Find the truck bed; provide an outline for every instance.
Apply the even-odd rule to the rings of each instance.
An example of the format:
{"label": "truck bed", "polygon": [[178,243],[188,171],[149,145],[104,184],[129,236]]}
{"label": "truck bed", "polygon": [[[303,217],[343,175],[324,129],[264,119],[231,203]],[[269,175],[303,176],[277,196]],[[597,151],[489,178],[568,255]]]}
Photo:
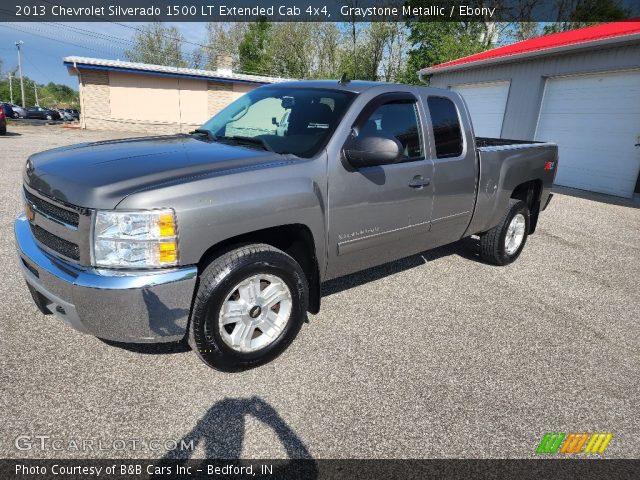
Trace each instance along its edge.
{"label": "truck bed", "polygon": [[[554,179],[558,156],[557,145],[545,142],[479,137],[476,140],[477,152],[478,184],[476,205],[468,233],[475,234],[486,231],[496,225],[508,204],[510,195],[521,183],[535,181],[540,192],[541,205],[546,205]],[[547,163],[551,163],[551,168],[547,168]]]}
{"label": "truck bed", "polygon": [[504,139],[500,138],[480,137],[475,138],[477,148],[495,147],[513,145],[533,144],[540,143],[545,143],[531,140],[524,140]]}

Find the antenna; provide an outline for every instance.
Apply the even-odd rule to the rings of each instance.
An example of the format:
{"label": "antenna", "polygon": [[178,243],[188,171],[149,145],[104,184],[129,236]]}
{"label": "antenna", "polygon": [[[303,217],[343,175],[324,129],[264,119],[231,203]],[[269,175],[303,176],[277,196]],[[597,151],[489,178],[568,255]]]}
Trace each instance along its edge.
{"label": "antenna", "polygon": [[341,85],[344,85],[349,83],[350,81],[347,76],[346,72],[344,73],[343,73],[338,83]]}

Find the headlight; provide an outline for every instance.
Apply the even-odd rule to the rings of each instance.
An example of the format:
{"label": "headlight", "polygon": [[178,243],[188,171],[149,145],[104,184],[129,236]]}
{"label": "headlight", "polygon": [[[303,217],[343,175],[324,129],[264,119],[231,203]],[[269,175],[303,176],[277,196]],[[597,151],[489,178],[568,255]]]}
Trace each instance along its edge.
{"label": "headlight", "polygon": [[96,266],[105,267],[132,268],[152,268],[176,265],[178,260],[176,220],[174,211],[170,209],[137,211],[97,211],[94,229],[94,262]]}

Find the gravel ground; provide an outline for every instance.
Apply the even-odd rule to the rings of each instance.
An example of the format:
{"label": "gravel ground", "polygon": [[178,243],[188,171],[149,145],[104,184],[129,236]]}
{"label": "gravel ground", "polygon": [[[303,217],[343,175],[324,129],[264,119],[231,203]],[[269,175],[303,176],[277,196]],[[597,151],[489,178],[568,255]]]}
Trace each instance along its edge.
{"label": "gravel ground", "polygon": [[[556,194],[517,263],[507,267],[493,267],[477,261],[475,241],[468,240],[326,284],[321,314],[311,317],[290,349],[270,365],[239,374],[224,374],[209,369],[191,352],[177,346],[124,349],[75,332],[51,316],[42,316],[32,303],[17,266],[11,223],[20,210],[20,175],[27,155],[47,148],[89,140],[112,138],[123,134],[70,130],[53,127],[14,127],[14,134],[1,139],[3,174],[0,178],[2,232],[0,255],[4,273],[0,311],[0,457],[21,458],[76,457],[160,457],[165,450],[130,449],[131,441],[194,439],[197,446],[193,456],[273,458],[286,456],[324,458],[531,457],[545,431],[613,432],[606,457],[640,457],[640,419],[639,410],[640,213],[639,204],[565,190]],[[41,450],[38,440],[31,449],[19,450],[13,446],[18,435],[43,435],[62,441],[58,446],[89,439],[112,448],[118,438],[127,442],[127,451],[64,451]]]}

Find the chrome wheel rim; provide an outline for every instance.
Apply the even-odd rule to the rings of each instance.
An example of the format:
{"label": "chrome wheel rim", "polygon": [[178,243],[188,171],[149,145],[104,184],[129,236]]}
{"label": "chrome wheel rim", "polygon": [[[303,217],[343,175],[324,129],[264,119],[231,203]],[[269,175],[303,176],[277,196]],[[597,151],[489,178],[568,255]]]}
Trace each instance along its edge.
{"label": "chrome wheel rim", "polygon": [[505,238],[505,250],[508,255],[513,255],[520,247],[524,238],[526,224],[524,214],[518,213],[512,219],[508,227]]}
{"label": "chrome wheel rim", "polygon": [[292,307],[292,297],[289,287],[281,278],[268,274],[257,274],[246,279],[236,285],[230,292],[223,303],[219,313],[219,334],[227,346],[236,351],[245,353],[258,351],[268,346],[278,339],[290,319]]}

